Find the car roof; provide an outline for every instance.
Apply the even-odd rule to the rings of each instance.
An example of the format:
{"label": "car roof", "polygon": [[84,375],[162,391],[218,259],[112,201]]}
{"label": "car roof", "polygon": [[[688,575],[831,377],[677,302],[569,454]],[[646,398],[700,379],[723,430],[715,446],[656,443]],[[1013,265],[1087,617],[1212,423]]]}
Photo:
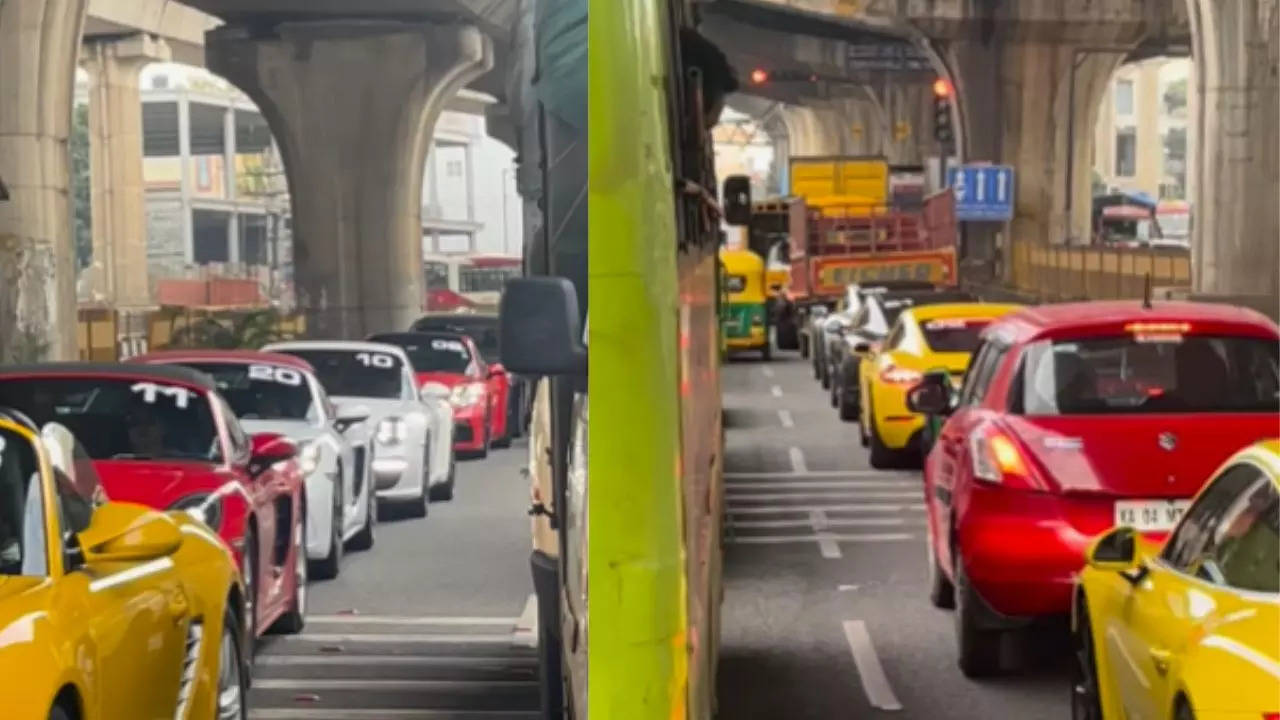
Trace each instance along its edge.
{"label": "car roof", "polygon": [[1016,311],[1024,307],[1017,304],[991,303],[955,302],[922,305],[918,305],[904,310],[904,314],[919,320],[924,320],[963,317],[982,318],[991,318],[1000,317]]}
{"label": "car roof", "polygon": [[206,374],[181,365],[166,365],[74,362],[55,362],[6,366],[0,367],[0,381],[28,377],[81,377],[149,379],[181,384],[215,392],[217,388],[212,378]]}
{"label": "car roof", "polygon": [[1177,322],[1181,323],[1219,325],[1225,330],[1259,336],[1280,338],[1280,330],[1275,323],[1254,310],[1225,304],[1182,301],[1167,301],[1153,302],[1150,307],[1144,307],[1140,300],[1120,300],[1061,303],[1026,307],[1004,318],[997,324],[1001,330],[1012,330],[1017,339],[1026,340],[1057,333],[1086,332],[1093,328],[1100,329],[1118,324],[1140,322]]}
{"label": "car roof", "polygon": [[194,350],[169,350],[152,352],[130,358],[124,362],[143,364],[187,363],[188,362],[242,364],[258,363],[278,365],[314,373],[314,369],[308,361],[293,355],[266,351],[192,349]]}
{"label": "car roof", "polygon": [[443,322],[455,321],[456,322],[465,322],[471,320],[479,320],[489,323],[497,323],[499,319],[498,314],[486,313],[440,313],[436,314],[428,314],[419,318],[413,323],[416,326],[421,323],[438,321]]}
{"label": "car roof", "polygon": [[323,340],[312,340],[308,341],[285,341],[266,344],[263,349],[272,352],[287,352],[291,350],[336,350],[380,352],[398,354],[403,354],[403,350],[399,346],[387,343],[367,341]]}
{"label": "car roof", "polygon": [[975,294],[964,291],[930,291],[908,290],[896,290],[868,296],[868,302],[877,302],[883,305],[898,306],[905,304],[915,307],[947,303],[977,303],[979,299]]}
{"label": "car roof", "polygon": [[370,340],[376,342],[382,342],[411,341],[417,339],[449,339],[464,342],[470,342],[471,338],[467,334],[458,332],[429,330],[431,331],[411,331],[380,333],[371,335]]}

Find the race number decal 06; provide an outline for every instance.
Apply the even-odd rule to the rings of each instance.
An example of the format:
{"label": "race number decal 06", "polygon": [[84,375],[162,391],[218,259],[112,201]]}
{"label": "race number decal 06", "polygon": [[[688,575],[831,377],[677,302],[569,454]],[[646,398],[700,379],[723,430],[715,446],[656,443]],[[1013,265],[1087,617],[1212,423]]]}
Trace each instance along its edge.
{"label": "race number decal 06", "polygon": [[300,386],[303,382],[302,374],[294,369],[267,365],[251,365],[248,369],[248,375],[251,380],[274,382],[290,386]]}
{"label": "race number decal 06", "polygon": [[396,360],[392,354],[361,352],[356,354],[357,360],[367,367],[373,367],[383,369],[391,369],[396,367]]}
{"label": "race number decal 06", "polygon": [[131,386],[131,391],[142,396],[143,402],[150,404],[155,404],[161,396],[171,399],[178,409],[186,409],[194,393],[188,389],[176,386],[164,385],[152,382],[140,382]]}

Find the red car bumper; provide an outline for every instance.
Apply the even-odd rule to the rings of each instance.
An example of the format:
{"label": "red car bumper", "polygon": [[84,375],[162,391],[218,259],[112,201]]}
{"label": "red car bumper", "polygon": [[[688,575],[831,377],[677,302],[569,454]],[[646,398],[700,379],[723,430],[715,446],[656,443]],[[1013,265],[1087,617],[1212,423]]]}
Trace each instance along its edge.
{"label": "red car bumper", "polygon": [[486,428],[484,422],[483,403],[478,403],[469,407],[455,409],[454,424],[454,450],[462,452],[478,452],[485,449]]}
{"label": "red car bumper", "polygon": [[1065,497],[1057,494],[1011,490],[975,484],[957,513],[959,549],[969,583],[994,611],[1005,616],[1022,617],[1064,614],[1070,611],[1074,579],[1084,564],[1086,549],[1098,535],[1114,526],[1114,497]]}

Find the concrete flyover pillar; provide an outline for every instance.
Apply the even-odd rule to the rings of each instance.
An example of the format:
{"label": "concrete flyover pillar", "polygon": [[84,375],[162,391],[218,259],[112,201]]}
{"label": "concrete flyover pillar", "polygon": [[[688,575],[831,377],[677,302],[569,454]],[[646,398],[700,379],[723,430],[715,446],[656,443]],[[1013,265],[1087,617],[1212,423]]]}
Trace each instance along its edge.
{"label": "concrete flyover pillar", "polygon": [[1194,144],[1198,174],[1193,201],[1192,280],[1195,293],[1240,297],[1240,301],[1275,312],[1280,303],[1280,142],[1276,133],[1280,122],[1280,96],[1277,79],[1280,38],[1280,4],[1273,0],[1188,0],[1193,29],[1195,68],[1199,99],[1194,126],[1198,126],[1198,139]]}
{"label": "concrete flyover pillar", "polygon": [[47,359],[73,359],[78,357],[74,250],[69,191],[69,139],[75,68],[87,0],[5,0],[0,3],[0,174],[8,188],[10,200],[0,203],[0,361]]}
{"label": "concrete flyover pillar", "polygon": [[206,43],[208,66],[241,88],[259,105],[281,148],[292,200],[296,284],[300,306],[308,313],[308,331],[317,337],[356,338],[371,332],[406,329],[425,307],[421,214],[423,170],[437,117],[450,98],[461,88],[493,66],[492,42],[475,27],[344,20],[281,24],[270,37],[228,25],[208,32]]}
{"label": "concrete flyover pillar", "polygon": [[89,41],[84,47],[80,61],[90,76],[89,121],[91,183],[91,211],[93,240],[94,292],[119,309],[139,308],[149,305],[151,300],[147,268],[147,236],[139,75],[144,65],[154,61],[168,61],[171,56],[167,44],[142,34],[119,39]]}

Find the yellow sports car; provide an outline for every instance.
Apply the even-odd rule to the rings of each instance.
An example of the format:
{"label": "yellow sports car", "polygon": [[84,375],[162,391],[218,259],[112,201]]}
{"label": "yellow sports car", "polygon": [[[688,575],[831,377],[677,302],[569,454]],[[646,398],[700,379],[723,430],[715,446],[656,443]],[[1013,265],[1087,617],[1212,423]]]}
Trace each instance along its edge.
{"label": "yellow sports car", "polygon": [[1204,487],[1171,535],[1161,544],[1148,541],[1129,527],[1118,527],[1099,537],[1089,550],[1088,563],[1078,578],[1073,606],[1073,631],[1076,653],[1072,716],[1078,720],[1275,720],[1280,717],[1280,440],[1269,440],[1244,449],[1228,460]]}
{"label": "yellow sports car", "polygon": [[107,501],[88,457],[65,427],[52,422],[38,432],[23,415],[0,409],[0,715],[7,720],[245,719],[248,674],[242,650],[242,586],[228,548],[194,516],[183,511],[165,514],[134,505]]}
{"label": "yellow sports car", "polygon": [[1020,305],[973,303],[941,303],[937,304],[919,304],[902,311],[883,342],[873,347],[859,365],[860,409],[860,433],[863,446],[870,448],[870,464],[876,468],[897,467],[920,458],[921,431],[924,426],[924,417],[907,409],[907,392],[921,381],[925,372],[942,368],[950,373],[957,387],[978,344],[981,331],[996,318],[1019,309]]}

